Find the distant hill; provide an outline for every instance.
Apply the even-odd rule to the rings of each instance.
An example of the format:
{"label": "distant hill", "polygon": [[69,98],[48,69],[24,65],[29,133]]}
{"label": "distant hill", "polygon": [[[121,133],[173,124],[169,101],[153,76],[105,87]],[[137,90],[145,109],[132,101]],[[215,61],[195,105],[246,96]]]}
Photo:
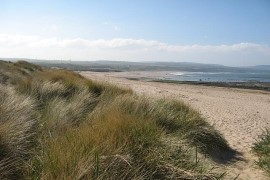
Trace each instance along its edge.
{"label": "distant hill", "polygon": [[[68,69],[76,71],[91,71],[106,72],[110,71],[110,72],[133,71],[178,71],[201,72],[232,72],[261,71],[270,71],[270,65],[262,65],[246,67],[232,67],[215,64],[189,63],[191,62],[138,62],[116,61],[101,60],[97,61],[79,61],[57,60],[46,60],[28,59],[24,59],[24,60],[35,63],[42,66],[62,68]],[[5,60],[13,61],[18,59],[6,58]]]}
{"label": "distant hill", "polygon": [[211,64],[190,63],[184,62],[135,62],[113,61],[108,61],[102,60],[100,61],[30,61],[37,64],[45,66],[54,67],[65,68],[73,70],[82,71],[117,71],[115,72],[122,71],[190,71],[197,72],[195,71],[207,72],[211,71],[212,72],[219,72],[224,71],[222,72],[233,71],[239,71],[239,68],[229,67],[221,65]]}
{"label": "distant hill", "polygon": [[260,65],[251,67],[253,69],[262,70],[266,70],[270,71],[270,65]]}

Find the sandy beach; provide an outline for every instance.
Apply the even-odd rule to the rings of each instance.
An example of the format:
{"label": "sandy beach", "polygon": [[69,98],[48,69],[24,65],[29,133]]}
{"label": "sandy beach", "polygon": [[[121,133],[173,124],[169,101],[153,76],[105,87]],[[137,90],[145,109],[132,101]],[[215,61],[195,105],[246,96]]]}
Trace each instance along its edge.
{"label": "sandy beach", "polygon": [[232,176],[240,174],[238,178],[241,179],[268,179],[261,170],[257,168],[254,162],[256,158],[250,151],[253,144],[263,132],[266,128],[270,128],[270,92],[255,90],[242,89],[195,85],[177,84],[170,84],[166,83],[131,80],[132,79],[141,79],[155,77],[164,75],[164,72],[101,72],[79,72],[84,76],[94,80],[103,81],[118,85],[123,87],[130,88],[139,94],[143,94],[149,96],[154,96],[158,98],[169,98],[183,101],[191,105],[194,109],[198,110],[207,121],[223,134],[232,148],[243,154],[244,161],[237,162],[227,167],[228,170]]}

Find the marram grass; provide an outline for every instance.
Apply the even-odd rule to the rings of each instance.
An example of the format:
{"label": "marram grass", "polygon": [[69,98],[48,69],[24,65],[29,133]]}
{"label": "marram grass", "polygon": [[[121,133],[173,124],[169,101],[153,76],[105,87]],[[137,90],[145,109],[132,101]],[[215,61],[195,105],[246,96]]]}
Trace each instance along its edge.
{"label": "marram grass", "polygon": [[11,63],[0,61],[0,137],[0,179],[144,179],[217,179],[224,175],[223,171],[216,170],[211,160],[215,153],[221,154],[231,150],[226,140],[193,109],[181,102],[170,100],[158,100],[147,97],[138,96],[129,89],[124,89],[108,84],[100,83],[86,79],[80,75],[70,71],[45,69],[26,62]]}
{"label": "marram grass", "polygon": [[270,177],[270,131],[268,130],[267,129],[263,135],[262,134],[259,140],[254,144],[253,149],[253,150],[258,157],[258,161],[255,163],[264,170]]}

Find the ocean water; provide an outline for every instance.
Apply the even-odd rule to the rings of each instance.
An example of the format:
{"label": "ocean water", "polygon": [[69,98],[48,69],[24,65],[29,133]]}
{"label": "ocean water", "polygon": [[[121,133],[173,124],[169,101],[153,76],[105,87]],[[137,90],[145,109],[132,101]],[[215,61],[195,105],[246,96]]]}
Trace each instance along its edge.
{"label": "ocean water", "polygon": [[180,81],[193,81],[212,82],[270,82],[270,72],[175,72],[167,75],[166,79]]}

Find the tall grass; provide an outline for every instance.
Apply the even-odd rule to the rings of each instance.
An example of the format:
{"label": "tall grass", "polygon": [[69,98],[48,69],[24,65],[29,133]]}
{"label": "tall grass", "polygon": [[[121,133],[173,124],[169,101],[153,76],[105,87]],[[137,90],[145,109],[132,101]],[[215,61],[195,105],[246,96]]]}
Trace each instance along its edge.
{"label": "tall grass", "polygon": [[95,82],[70,71],[44,69],[26,62],[8,63],[1,61],[1,71],[0,76],[6,76],[0,87],[1,99],[0,111],[1,115],[0,136],[0,179],[18,177],[28,179],[214,179],[219,177],[219,173],[212,171],[211,161],[203,156],[207,155],[212,158],[214,154],[221,154],[231,150],[226,140],[195,111],[181,102],[170,100],[158,100],[147,97],[138,96],[129,89],[123,89],[112,85]]}
{"label": "tall grass", "polygon": [[11,177],[20,177],[22,172],[21,171],[22,168],[27,159],[32,155],[32,148],[35,142],[37,123],[36,119],[35,106],[34,101],[27,97],[20,95],[16,94],[13,88],[0,85],[0,136],[0,179]]}
{"label": "tall grass", "polygon": [[220,153],[225,152],[231,150],[226,141],[220,134],[201,117],[199,113],[183,103],[178,101],[172,100],[153,100],[148,97],[139,97],[135,95],[131,96],[129,95],[127,96],[120,96],[114,101],[112,106],[118,107],[124,112],[128,112],[133,115],[141,119],[150,119],[155,122],[161,128],[167,133],[172,133],[183,137],[189,140],[190,143],[200,147],[201,151],[210,155],[214,155],[214,153]]}
{"label": "tall grass", "polygon": [[259,159],[256,163],[257,164],[264,170],[268,173],[269,177],[270,175],[270,131],[268,130],[265,131],[265,132],[260,138],[258,142],[254,144],[253,149],[254,152],[258,155]]}

